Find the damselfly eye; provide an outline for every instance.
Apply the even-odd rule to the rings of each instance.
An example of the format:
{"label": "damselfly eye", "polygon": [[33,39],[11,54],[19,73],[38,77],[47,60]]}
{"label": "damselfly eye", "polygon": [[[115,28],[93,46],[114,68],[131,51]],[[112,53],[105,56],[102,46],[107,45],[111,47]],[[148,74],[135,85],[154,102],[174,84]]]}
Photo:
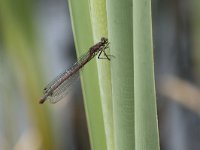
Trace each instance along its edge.
{"label": "damselfly eye", "polygon": [[102,37],[101,40],[101,42],[105,44],[108,43],[108,39],[104,37]]}

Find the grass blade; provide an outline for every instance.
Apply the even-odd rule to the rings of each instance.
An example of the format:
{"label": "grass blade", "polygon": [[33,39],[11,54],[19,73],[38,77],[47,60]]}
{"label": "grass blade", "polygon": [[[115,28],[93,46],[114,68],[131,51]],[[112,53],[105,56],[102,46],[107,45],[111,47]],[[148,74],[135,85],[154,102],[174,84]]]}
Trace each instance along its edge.
{"label": "grass blade", "polygon": [[[93,150],[106,150],[105,132],[104,127],[103,120],[101,103],[100,98],[99,86],[98,81],[97,71],[95,59],[94,59],[90,62],[84,67],[84,71],[81,74],[82,87],[84,98],[85,107],[87,119],[90,138],[90,142],[92,149]],[[71,17],[74,36],[77,53],[78,57],[79,56],[88,50],[93,44],[93,40],[91,23],[89,11],[89,4],[87,0],[81,0],[83,1],[75,0],[69,0],[70,13]],[[85,17],[80,17],[80,13],[83,16]]]}
{"label": "grass blade", "polygon": [[134,83],[133,78],[134,74],[133,69],[133,38],[132,34],[133,30],[132,13],[132,0],[125,0],[123,1],[118,0],[114,1],[108,1],[107,5],[108,15],[108,25],[109,39],[111,44],[110,49],[111,49],[111,53],[115,58],[111,62],[112,87],[113,105],[114,128],[115,144],[115,150],[130,150],[134,148],[135,144],[134,140],[135,136],[134,131],[134,89]]}
{"label": "grass blade", "polygon": [[155,89],[154,70],[153,55],[152,36],[151,5],[151,1],[147,0],[133,0],[134,4],[133,5],[133,25],[134,29],[133,31],[134,39],[133,37],[134,45],[134,88],[135,110],[135,149],[142,150],[159,150],[159,142],[157,120],[156,102]]}
{"label": "grass blade", "polygon": [[[112,101],[111,82],[111,80],[110,61],[109,61],[105,59],[100,59],[102,60],[97,60],[98,74],[99,81],[100,91],[102,106],[104,123],[106,135],[107,150],[115,150],[114,145],[113,116]],[[90,0],[91,10],[91,16],[93,32],[94,41],[96,42],[100,40],[101,37],[107,37],[107,24],[106,5],[106,1],[104,0],[101,1],[97,0]],[[109,52],[108,48],[106,51]]]}

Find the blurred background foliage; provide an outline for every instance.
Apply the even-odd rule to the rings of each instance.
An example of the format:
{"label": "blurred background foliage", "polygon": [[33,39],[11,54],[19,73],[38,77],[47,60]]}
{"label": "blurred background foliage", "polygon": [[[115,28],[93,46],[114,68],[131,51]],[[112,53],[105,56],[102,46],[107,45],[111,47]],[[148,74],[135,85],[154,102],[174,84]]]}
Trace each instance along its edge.
{"label": "blurred background foliage", "polygon": [[[39,105],[38,100],[42,94],[42,88],[55,76],[75,61],[75,52],[69,16],[68,5],[66,0],[39,0],[35,1],[31,0],[0,0],[0,150],[21,150],[25,149],[38,150],[64,150],[68,149],[73,150],[90,150],[88,138],[87,128],[80,87],[79,82],[71,93],[66,99],[54,105],[47,104]],[[199,42],[200,38],[200,2],[196,0],[189,1],[185,0],[152,0],[154,46],[155,52],[155,68],[158,108],[159,129],[160,133],[161,150],[198,150],[200,146],[200,80],[200,46]]]}
{"label": "blurred background foliage", "polygon": [[[0,106],[0,149],[5,150],[17,149],[15,150],[30,149],[52,150],[57,149],[89,149],[87,129],[85,121],[85,116],[83,110],[82,98],[80,92],[80,88],[77,90],[80,96],[76,96],[76,103],[69,103],[67,106],[65,101],[60,104],[52,106],[48,105],[39,105],[38,101],[42,93],[43,86],[61,71],[71,63],[75,56],[68,10],[66,1],[49,1],[15,0],[0,0],[0,6],[0,67],[1,76],[0,79],[0,93],[1,97]],[[68,98],[69,99],[75,97],[76,93],[72,93]],[[80,135],[81,131],[85,137],[78,136],[75,141],[76,134]],[[72,126],[77,128],[75,131],[71,131]],[[65,55],[62,61],[60,61],[62,55]],[[65,49],[69,49],[72,51],[65,51]],[[66,39],[68,34],[69,39]],[[69,62],[65,61],[67,58]]]}

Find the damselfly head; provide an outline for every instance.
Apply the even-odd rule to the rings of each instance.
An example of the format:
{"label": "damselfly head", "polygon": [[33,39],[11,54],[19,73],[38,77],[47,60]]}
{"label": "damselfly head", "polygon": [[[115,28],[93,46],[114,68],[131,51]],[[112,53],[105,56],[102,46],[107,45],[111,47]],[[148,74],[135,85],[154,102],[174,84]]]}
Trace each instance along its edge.
{"label": "damselfly head", "polygon": [[102,44],[107,44],[108,43],[108,39],[104,37],[102,37],[101,40]]}

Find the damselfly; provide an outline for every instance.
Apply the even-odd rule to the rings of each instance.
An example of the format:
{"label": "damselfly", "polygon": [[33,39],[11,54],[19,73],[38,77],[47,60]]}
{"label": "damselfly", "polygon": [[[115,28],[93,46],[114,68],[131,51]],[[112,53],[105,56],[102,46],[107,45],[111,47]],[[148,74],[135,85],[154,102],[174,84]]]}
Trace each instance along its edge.
{"label": "damselfly", "polygon": [[[68,92],[68,88],[72,85],[73,81],[78,78],[80,69],[86,64],[93,58],[98,54],[98,58],[101,59],[105,59],[110,60],[110,59],[107,54],[106,55],[105,49],[108,48],[109,43],[107,38],[103,37],[102,37],[100,42],[99,42],[91,47],[87,53],[80,57],[76,63],[59,75],[44,88],[44,94],[42,98],[40,99],[39,103],[44,103],[48,98],[51,103],[55,103],[62,99],[67,93]],[[102,53],[104,54],[105,58],[103,58],[101,57]]]}

